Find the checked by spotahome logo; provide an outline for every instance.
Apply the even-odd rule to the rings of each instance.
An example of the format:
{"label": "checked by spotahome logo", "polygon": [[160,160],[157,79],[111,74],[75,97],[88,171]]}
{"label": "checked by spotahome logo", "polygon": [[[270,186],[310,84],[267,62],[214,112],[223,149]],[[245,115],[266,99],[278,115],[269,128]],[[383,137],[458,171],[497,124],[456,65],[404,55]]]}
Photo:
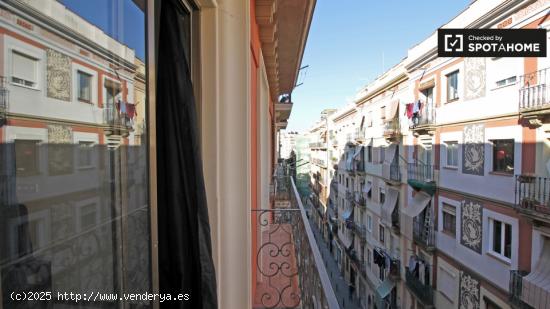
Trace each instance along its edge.
{"label": "checked by spotahome logo", "polygon": [[547,51],[546,29],[438,29],[438,57],[546,57]]}

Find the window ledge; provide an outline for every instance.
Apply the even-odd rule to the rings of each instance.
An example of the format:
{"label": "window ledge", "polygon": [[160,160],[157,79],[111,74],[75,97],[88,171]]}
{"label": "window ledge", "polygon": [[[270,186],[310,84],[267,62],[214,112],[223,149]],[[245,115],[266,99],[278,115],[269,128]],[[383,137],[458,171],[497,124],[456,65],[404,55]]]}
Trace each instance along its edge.
{"label": "window ledge", "polygon": [[513,173],[501,172],[496,171],[492,171],[488,173],[491,175],[500,176],[510,177],[513,177],[514,175]]}
{"label": "window ledge", "polygon": [[443,169],[451,170],[456,171],[458,170],[458,167],[456,166],[444,166]]}
{"label": "window ledge", "polygon": [[487,256],[488,256],[506,265],[511,266],[511,260],[507,259],[509,258],[504,257],[497,253],[495,253],[491,251],[488,251],[486,252]]}
{"label": "window ledge", "polygon": [[456,239],[456,234],[454,234],[448,231],[442,230],[440,232],[451,238]]}
{"label": "window ledge", "polygon": [[456,102],[460,100],[460,98],[455,98],[457,99],[448,100],[444,103],[447,104],[448,104]]}
{"label": "window ledge", "polygon": [[517,85],[517,82],[515,82],[513,83],[501,86],[496,86],[493,88],[489,90],[494,91],[505,88]]}

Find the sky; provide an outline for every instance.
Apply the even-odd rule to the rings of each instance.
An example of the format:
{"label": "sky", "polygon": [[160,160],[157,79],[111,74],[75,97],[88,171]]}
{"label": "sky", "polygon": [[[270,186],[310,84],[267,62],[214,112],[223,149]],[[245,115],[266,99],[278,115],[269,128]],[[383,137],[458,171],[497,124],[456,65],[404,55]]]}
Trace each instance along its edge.
{"label": "sky", "polygon": [[423,0],[419,1],[403,0],[317,0],[316,6],[301,66],[309,65],[299,76],[298,83],[304,83],[295,89],[292,95],[293,107],[287,130],[302,132],[306,130],[318,120],[323,109],[343,107],[353,99],[357,91],[388,69],[406,57],[408,49],[425,39],[439,27],[449,21],[467,7],[471,0]]}
{"label": "sky", "polygon": [[137,57],[143,60],[145,52],[145,14],[130,0],[59,0],[62,4],[92,24],[98,27],[110,36],[122,42],[129,47],[135,50]]}

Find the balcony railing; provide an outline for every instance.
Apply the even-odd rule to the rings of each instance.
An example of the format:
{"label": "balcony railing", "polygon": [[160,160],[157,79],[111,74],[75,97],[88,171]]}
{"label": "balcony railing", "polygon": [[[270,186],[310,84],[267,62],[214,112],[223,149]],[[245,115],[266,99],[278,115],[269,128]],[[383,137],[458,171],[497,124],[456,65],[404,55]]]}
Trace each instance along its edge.
{"label": "balcony railing", "polygon": [[518,209],[530,211],[535,214],[550,215],[550,178],[539,177],[528,175],[516,175],[515,190],[515,204]]}
{"label": "balcony railing", "polygon": [[256,257],[256,292],[254,296],[254,308],[340,308],[326,269],[305,211],[292,178],[284,175],[280,181],[287,184],[277,186],[286,192],[286,188],[290,188],[291,194],[291,207],[284,209],[256,209],[252,211],[257,223],[258,238]]}
{"label": "balcony railing", "polygon": [[434,227],[432,223],[426,224],[427,223],[418,216],[413,219],[413,240],[420,245],[424,246],[428,250],[433,250],[435,247],[435,232]]}
{"label": "balcony railing", "polygon": [[419,278],[417,278],[414,274],[410,272],[408,267],[406,267],[405,278],[406,276],[406,284],[408,288],[412,291],[419,300],[427,306],[433,306],[433,288],[429,284],[425,284],[421,282]]}
{"label": "balcony railing", "polygon": [[326,143],[322,142],[313,142],[315,143],[310,143],[309,146],[310,148],[315,149],[319,149],[319,148],[321,149],[326,148]]}
{"label": "balcony railing", "polygon": [[353,230],[358,237],[360,237],[361,240],[365,241],[366,239],[367,232],[366,227],[362,224],[358,224],[358,223],[354,221],[353,220],[351,225],[353,229]]}
{"label": "balcony railing", "polygon": [[393,162],[389,167],[389,174],[390,180],[397,182],[400,182],[401,180],[401,173],[400,166],[397,162]]}
{"label": "balcony railing", "polygon": [[366,208],[366,199],[363,193],[364,192],[355,192],[355,195],[354,199],[355,205],[361,208]]}
{"label": "balcony railing", "polygon": [[400,125],[399,118],[396,118],[389,121],[384,124],[384,129],[383,133],[384,137],[388,138],[392,138],[398,136],[400,133],[401,128]]}
{"label": "balcony railing", "polygon": [[363,142],[365,139],[365,128],[356,128],[355,131],[354,135],[354,139],[358,142]]}
{"label": "balcony railing", "polygon": [[408,163],[407,176],[409,180],[414,180],[424,182],[430,182],[435,181],[434,176],[434,165],[429,165],[418,162]]}
{"label": "balcony railing", "polygon": [[[120,130],[127,131],[133,131],[132,125],[133,126],[132,120],[124,114],[119,113],[119,112],[114,106],[109,106],[103,109],[104,117],[104,124],[110,127],[109,131],[116,131]],[[110,133],[114,134],[115,132]]]}
{"label": "balcony railing", "polygon": [[523,271],[515,270],[510,270],[509,292],[510,291],[509,297],[510,301],[515,308],[525,309],[532,308],[522,300],[523,282],[523,277],[527,275],[527,272]]}
{"label": "balcony railing", "polygon": [[354,195],[352,191],[348,190],[346,190],[346,199],[349,201],[353,201],[354,199]]}
{"label": "balcony railing", "polygon": [[433,104],[428,104],[422,108],[422,110],[417,116],[412,118],[409,124],[410,128],[411,129],[415,130],[413,129],[421,128],[427,126],[434,125],[436,121],[436,112],[434,107]]}
{"label": "balcony railing", "polygon": [[521,76],[519,80],[520,87],[519,92],[519,107],[520,111],[532,110],[550,107],[550,106],[546,106],[550,101],[548,90],[548,82],[550,82],[550,68],[546,68],[541,70]]}

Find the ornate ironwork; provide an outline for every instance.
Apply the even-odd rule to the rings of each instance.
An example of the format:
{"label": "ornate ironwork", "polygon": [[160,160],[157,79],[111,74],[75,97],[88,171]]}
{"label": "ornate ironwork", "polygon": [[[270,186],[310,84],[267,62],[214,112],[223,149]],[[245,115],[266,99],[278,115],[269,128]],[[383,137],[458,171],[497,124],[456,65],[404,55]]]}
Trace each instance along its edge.
{"label": "ornate ironwork", "polygon": [[301,203],[294,185],[290,177],[278,175],[278,184],[285,183],[277,188],[291,188],[290,198],[290,208],[256,209],[251,211],[255,219],[258,240],[256,256],[256,291],[254,299],[254,306],[264,308],[339,308],[324,265],[320,259],[320,254],[308,221],[306,212]]}

